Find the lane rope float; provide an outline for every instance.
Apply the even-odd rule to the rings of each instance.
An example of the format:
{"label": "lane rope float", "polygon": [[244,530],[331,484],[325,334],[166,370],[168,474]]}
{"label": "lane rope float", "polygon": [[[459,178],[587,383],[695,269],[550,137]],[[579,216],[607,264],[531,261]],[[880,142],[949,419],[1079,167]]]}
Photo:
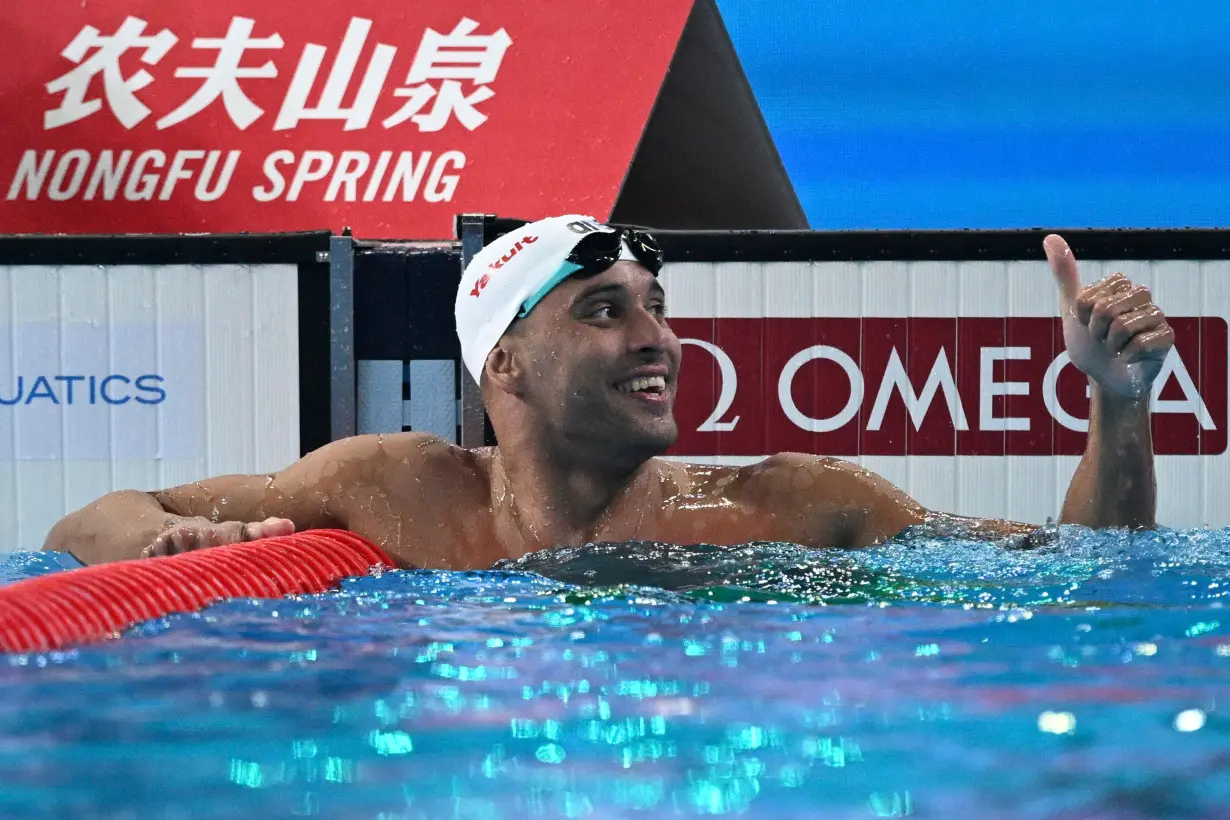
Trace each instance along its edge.
{"label": "lane rope float", "polygon": [[272,598],[329,591],[345,578],[368,574],[374,569],[396,569],[396,565],[377,545],[352,532],[334,529],[321,529],[204,549],[181,554],[83,567],[26,579],[0,588],[0,653],[45,651],[104,640],[137,623],[177,612],[192,612],[228,598]]}

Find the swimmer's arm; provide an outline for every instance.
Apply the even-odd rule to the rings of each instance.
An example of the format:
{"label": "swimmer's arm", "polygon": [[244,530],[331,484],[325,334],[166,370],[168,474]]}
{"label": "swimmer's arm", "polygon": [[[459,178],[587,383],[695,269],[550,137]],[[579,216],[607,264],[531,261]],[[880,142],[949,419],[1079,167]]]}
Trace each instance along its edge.
{"label": "swimmer's arm", "polygon": [[896,534],[893,538],[951,538],[989,542],[998,546],[1011,549],[1028,549],[1041,546],[1054,540],[1058,534],[1054,526],[1043,526],[997,519],[983,519],[929,511],[924,521],[904,528]]}
{"label": "swimmer's arm", "polygon": [[1092,382],[1089,425],[1086,449],[1067,492],[1061,515],[1061,523],[1082,525],[1093,528],[1116,527],[1151,529],[1156,526],[1156,484],[1148,397],[1137,400],[1119,399]]}
{"label": "swimmer's arm", "polygon": [[[765,460],[764,469],[774,475],[774,481],[765,485],[771,497],[797,496],[800,486],[806,495],[798,503],[806,508],[807,543],[816,547],[856,548],[879,545],[900,536],[953,537],[990,541],[1006,547],[1025,548],[1040,545],[1051,538],[1051,531],[1035,525],[1003,520],[972,518],[930,511],[882,476],[844,460],[794,453],[784,453]],[[808,480],[799,482],[796,474],[804,470]]]}
{"label": "swimmer's arm", "polygon": [[[1090,409],[1090,426],[1086,450],[1067,492],[1059,523],[1095,528],[1112,527],[1150,529],[1155,527],[1156,493],[1148,400],[1130,401],[1110,397],[1094,384]],[[949,537],[988,541],[1010,548],[1028,549],[1054,541],[1058,532],[1055,527],[992,519],[982,519],[928,511],[922,520],[901,529],[900,535],[927,537]],[[882,509],[895,510],[909,497],[890,485],[875,491]],[[895,525],[896,520],[890,512],[884,516]]]}
{"label": "swimmer's arm", "polygon": [[50,531],[42,549],[69,553],[87,565],[140,558],[147,548],[182,520],[200,517],[214,523],[241,522],[240,541],[262,536],[260,523],[270,518],[291,520],[296,531],[342,525],[325,502],[330,497],[327,465],[339,463],[339,441],[315,451],[279,473],[272,475],[238,475],[222,476],[154,492],[127,490],[110,493],[61,519]]}

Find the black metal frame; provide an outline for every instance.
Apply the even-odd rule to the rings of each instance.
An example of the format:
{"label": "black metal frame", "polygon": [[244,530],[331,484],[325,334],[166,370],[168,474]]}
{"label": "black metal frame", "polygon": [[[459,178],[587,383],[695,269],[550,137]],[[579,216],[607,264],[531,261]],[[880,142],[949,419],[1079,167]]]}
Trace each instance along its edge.
{"label": "black metal frame", "polygon": [[[1230,259],[1230,229],[1059,229],[939,231],[684,231],[648,229],[662,245],[666,261],[711,262],[848,261],[1016,261],[1043,256],[1041,241],[1049,232],[1063,235],[1079,258],[1094,260],[1137,259]],[[527,223],[523,220],[488,216],[466,216],[469,225],[482,225],[483,245]]]}
{"label": "black metal frame", "polygon": [[[356,383],[359,365],[368,360],[399,361],[406,365],[417,360],[453,360],[455,368],[455,398],[459,407],[471,400],[468,376],[460,364],[460,351],[453,324],[453,303],[461,267],[461,246],[458,242],[374,240],[355,240],[353,244],[353,301],[355,318],[351,361],[356,365]],[[446,438],[470,446],[478,446],[471,432],[462,427],[449,432]],[[407,369],[401,397],[403,401],[411,400],[412,383]],[[356,394],[355,422],[359,422],[364,399]],[[401,430],[409,429],[403,419]],[[460,420],[463,414],[458,410],[456,418]]]}
{"label": "black metal frame", "polygon": [[[463,447],[474,447],[495,444],[495,435],[485,411],[480,388],[467,371],[462,374],[461,402],[459,416],[460,442]],[[487,236],[487,225],[489,220],[494,221],[494,217],[475,215],[460,215],[456,221],[456,235],[461,244],[461,270],[465,268],[473,258],[490,240]]]}
{"label": "black metal frame", "polygon": [[769,232],[712,233],[708,232],[655,232],[669,261],[716,262],[747,261],[763,262],[786,261],[1015,261],[1043,257],[1042,240],[1049,233],[1061,233],[1079,258],[1094,260],[1135,259],[1230,259],[1230,230],[1151,230],[1039,229],[1035,230],[974,231]]}
{"label": "black metal frame", "polygon": [[138,235],[32,235],[0,236],[0,265],[84,265],[99,266],[130,265],[295,264],[298,269],[298,310],[300,409],[300,449],[302,455],[328,443],[332,438],[333,397],[331,381],[335,357],[331,336],[331,292],[330,265],[331,233],[325,231],[278,234]]}
{"label": "black metal frame", "polygon": [[324,261],[319,254],[328,252],[330,232],[326,231],[271,234],[246,234],[155,235],[135,234],[113,235],[0,235],[0,265],[93,265],[248,264],[278,263],[317,264]]}

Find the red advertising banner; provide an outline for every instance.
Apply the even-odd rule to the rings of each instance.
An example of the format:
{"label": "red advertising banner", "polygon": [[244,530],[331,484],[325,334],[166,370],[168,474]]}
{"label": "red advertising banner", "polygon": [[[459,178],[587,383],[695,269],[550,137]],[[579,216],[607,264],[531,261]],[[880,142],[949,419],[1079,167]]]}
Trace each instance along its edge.
{"label": "red advertising banner", "polygon": [[[678,455],[758,456],[787,450],[830,455],[1078,455],[1084,451],[1088,410],[1087,379],[1068,362],[1058,318],[757,318],[675,319],[670,323],[685,345],[676,412],[681,437],[672,452]],[[1208,316],[1170,318],[1177,342],[1156,383],[1153,424],[1155,451],[1160,455],[1218,455],[1227,447],[1227,321]]]}
{"label": "red advertising banner", "polygon": [[352,228],[359,237],[450,238],[454,214],[471,211],[538,217],[565,211],[608,216],[646,124],[691,6],[691,0],[626,0],[580,4],[563,0],[511,3],[494,0],[327,0],[267,3],[105,0],[49,6],[36,0],[8,0],[0,10],[7,54],[0,84],[5,122],[0,137],[0,233],[223,232]]}

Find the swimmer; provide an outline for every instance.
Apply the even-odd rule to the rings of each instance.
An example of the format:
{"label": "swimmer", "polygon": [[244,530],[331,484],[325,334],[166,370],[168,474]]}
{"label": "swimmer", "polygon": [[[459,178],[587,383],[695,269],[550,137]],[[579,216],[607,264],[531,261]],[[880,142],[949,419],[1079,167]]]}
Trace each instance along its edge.
{"label": "swimmer", "polygon": [[[550,547],[637,540],[679,544],[731,545],[774,540],[815,548],[871,546],[933,521],[959,522],[970,536],[1028,545],[1038,525],[933,514],[881,476],[836,458],[785,452],[743,467],[694,466],[660,458],[679,434],[673,414],[681,355],[680,341],[670,328],[665,294],[658,280],[663,255],[649,234],[601,225],[590,217],[571,215],[533,222],[490,243],[467,265],[457,294],[455,317],[465,367],[478,383],[499,446],[467,450],[422,433],[363,435],[332,442],[273,475],[223,476],[156,492],[121,491],[110,494],[63,518],[50,532],[43,549],[70,552],[86,564],[164,555],[315,528],[347,528],[376,542],[403,566],[468,571]],[[1175,337],[1147,290],[1117,274],[1082,288],[1075,258],[1062,238],[1051,234],[1042,243],[1056,282],[1067,350],[1092,387],[1087,448],[1066,495],[1059,522],[1094,527],[1152,528],[1155,524],[1156,497],[1149,406],[1150,390]]]}

